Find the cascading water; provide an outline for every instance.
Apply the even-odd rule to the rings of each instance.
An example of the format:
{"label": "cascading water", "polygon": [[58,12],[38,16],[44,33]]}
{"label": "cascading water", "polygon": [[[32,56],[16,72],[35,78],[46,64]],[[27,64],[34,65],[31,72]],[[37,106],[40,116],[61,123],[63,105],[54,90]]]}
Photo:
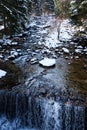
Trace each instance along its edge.
{"label": "cascading water", "polygon": [[0,95],[0,130],[23,130],[21,129],[28,130],[50,130],[86,130],[86,108],[84,107],[78,106],[74,106],[69,104],[65,104],[57,102],[51,99],[36,98],[32,97],[28,97],[27,95],[10,93],[8,92],[1,92]]}

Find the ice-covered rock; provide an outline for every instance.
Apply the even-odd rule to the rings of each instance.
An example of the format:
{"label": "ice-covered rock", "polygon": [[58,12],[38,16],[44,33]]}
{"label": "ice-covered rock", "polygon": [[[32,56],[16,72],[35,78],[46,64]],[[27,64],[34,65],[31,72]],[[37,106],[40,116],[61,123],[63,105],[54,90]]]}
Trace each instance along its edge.
{"label": "ice-covered rock", "polygon": [[65,53],[69,53],[69,50],[68,49],[63,47],[62,49]]}
{"label": "ice-covered rock", "polygon": [[1,78],[6,75],[7,72],[3,70],[0,69],[0,78]]}
{"label": "ice-covered rock", "polygon": [[43,60],[39,61],[39,64],[45,67],[51,67],[55,65],[56,64],[56,60],[52,58],[53,59],[49,58],[44,58]]}

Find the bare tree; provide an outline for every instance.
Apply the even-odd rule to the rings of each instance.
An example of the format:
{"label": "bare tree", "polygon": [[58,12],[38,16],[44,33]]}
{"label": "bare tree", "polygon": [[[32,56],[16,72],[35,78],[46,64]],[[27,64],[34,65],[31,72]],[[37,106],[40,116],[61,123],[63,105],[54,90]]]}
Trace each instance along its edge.
{"label": "bare tree", "polygon": [[57,28],[58,34],[58,39],[59,41],[60,34],[60,30],[63,19],[67,18],[69,16],[69,12],[70,0],[54,0],[55,10],[56,15],[58,15],[59,19],[59,23]]}

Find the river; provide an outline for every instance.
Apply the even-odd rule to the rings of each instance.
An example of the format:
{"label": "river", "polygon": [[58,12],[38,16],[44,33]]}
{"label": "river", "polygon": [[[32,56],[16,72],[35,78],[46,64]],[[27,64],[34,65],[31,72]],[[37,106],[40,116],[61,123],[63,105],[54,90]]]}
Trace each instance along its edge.
{"label": "river", "polygon": [[[4,36],[0,41],[1,44],[0,47],[1,58],[0,63],[0,69],[6,71],[6,75],[0,79],[0,130],[87,130],[87,66],[86,68],[87,62],[87,47],[80,43],[72,41],[73,36],[75,32],[74,27],[70,23],[69,19],[63,19],[61,23],[60,30],[60,34],[58,39],[58,32],[57,27],[61,20],[54,14],[53,10],[49,10],[41,8],[43,4],[38,0],[37,7],[37,14],[35,9],[31,10],[33,12],[30,19],[30,23],[25,33],[19,35],[15,35],[12,37],[8,36]],[[39,64],[39,60],[40,61],[46,57],[55,59],[56,63],[54,67],[44,67]]]}

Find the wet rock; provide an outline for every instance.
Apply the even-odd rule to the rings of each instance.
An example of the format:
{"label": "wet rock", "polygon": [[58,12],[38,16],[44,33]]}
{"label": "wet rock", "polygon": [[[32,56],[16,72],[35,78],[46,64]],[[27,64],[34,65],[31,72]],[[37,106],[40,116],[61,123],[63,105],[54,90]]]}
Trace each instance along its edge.
{"label": "wet rock", "polygon": [[20,54],[14,49],[15,50],[10,51],[10,56],[8,56],[8,59],[13,60]]}
{"label": "wet rock", "polygon": [[3,39],[0,39],[0,44],[3,44]]}
{"label": "wet rock", "polygon": [[43,66],[44,67],[50,67],[55,66],[56,62],[56,60],[55,59],[47,58],[42,59],[44,60],[39,61],[39,64]]}
{"label": "wet rock", "polygon": [[10,55],[18,56],[18,52],[15,50],[14,50],[10,52],[12,54]]}
{"label": "wet rock", "polygon": [[7,57],[9,58],[7,59],[14,60],[15,59],[15,55],[11,55]]}

